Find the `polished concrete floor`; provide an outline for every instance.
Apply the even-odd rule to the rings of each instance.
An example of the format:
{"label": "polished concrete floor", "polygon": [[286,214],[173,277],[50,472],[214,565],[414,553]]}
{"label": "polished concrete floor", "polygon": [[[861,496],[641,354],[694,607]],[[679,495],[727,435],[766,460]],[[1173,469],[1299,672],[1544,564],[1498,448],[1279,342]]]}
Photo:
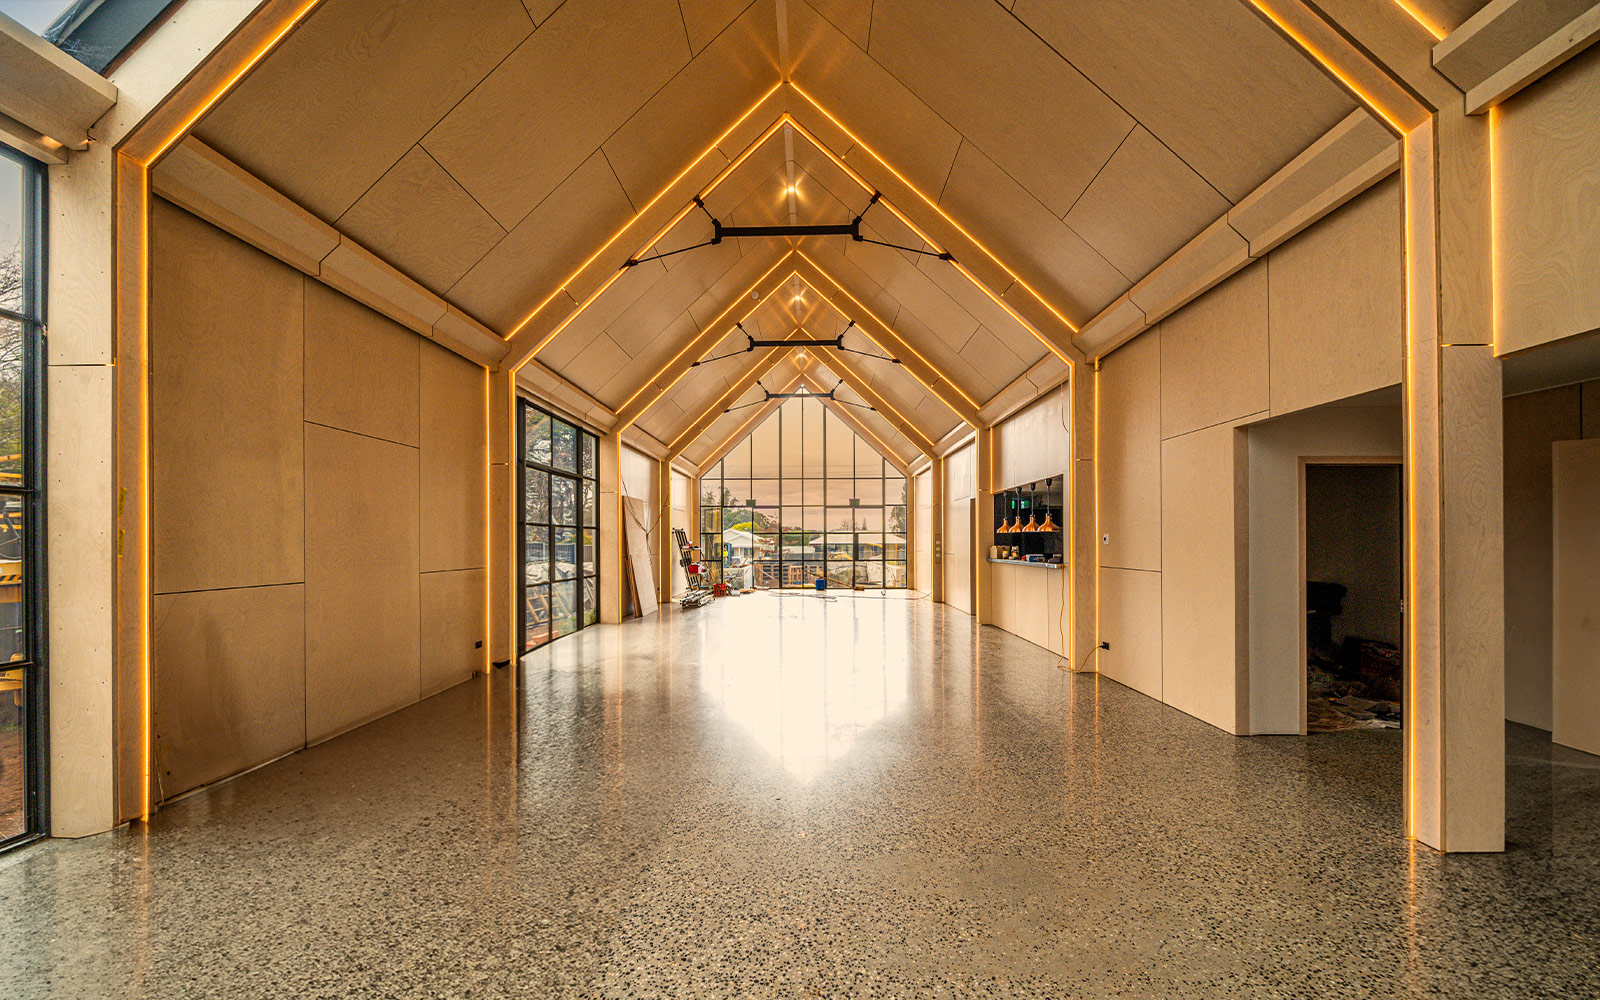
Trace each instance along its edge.
{"label": "polished concrete floor", "polygon": [[1597,997],[1600,987],[1600,759],[1554,748],[1533,729],[1510,732],[1511,849],[1502,856],[1439,856],[1400,839],[1399,734],[1366,730],[1310,737],[1234,738],[1110,682],[1057,670],[1054,655],[925,601],[756,595],[570,637],[528,656],[513,696],[508,669],[162,810],[148,829],[38,846],[0,860],[0,997],[973,997]]}

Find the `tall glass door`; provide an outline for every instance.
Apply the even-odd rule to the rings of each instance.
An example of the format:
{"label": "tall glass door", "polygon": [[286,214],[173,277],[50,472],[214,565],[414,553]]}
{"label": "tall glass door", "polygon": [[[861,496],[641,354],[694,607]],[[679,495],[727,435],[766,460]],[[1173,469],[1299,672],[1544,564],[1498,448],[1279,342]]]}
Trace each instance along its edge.
{"label": "tall glass door", "polygon": [[520,443],[522,486],[521,528],[523,555],[519,605],[522,610],[523,651],[531,650],[598,621],[598,437],[523,400]]}
{"label": "tall glass door", "polygon": [[41,413],[42,409],[41,349],[44,314],[43,275],[44,171],[40,165],[0,144],[0,848],[14,846],[45,833],[45,682],[41,593],[43,570]]}

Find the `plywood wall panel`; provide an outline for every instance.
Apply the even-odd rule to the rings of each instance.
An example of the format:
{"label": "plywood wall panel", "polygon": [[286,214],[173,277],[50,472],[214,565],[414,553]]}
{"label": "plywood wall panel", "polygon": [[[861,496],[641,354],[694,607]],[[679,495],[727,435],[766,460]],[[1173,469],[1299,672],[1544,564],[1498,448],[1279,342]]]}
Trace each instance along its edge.
{"label": "plywood wall panel", "polygon": [[1067,472],[1070,435],[1066,419],[1068,389],[1064,386],[999,424],[996,430],[996,489],[1005,489],[1051,477],[1062,478]]}
{"label": "plywood wall panel", "polygon": [[1553,526],[1554,550],[1553,741],[1593,754],[1600,753],[1600,508],[1593,500],[1600,492],[1600,440],[1558,442],[1554,447],[1553,472],[1554,489]]}
{"label": "plywood wall panel", "polygon": [[420,473],[423,486],[420,563],[423,572],[484,567],[486,557],[485,534],[487,514],[485,464],[487,453],[487,380],[483,369],[431,343],[422,343],[420,361]]}
{"label": "plywood wall panel", "polygon": [[306,739],[314,743],[411,703],[419,698],[419,474],[417,449],[343,431],[308,424],[306,428]]}
{"label": "plywood wall panel", "polygon": [[1227,424],[1165,440],[1162,449],[1162,536],[1182,542],[1168,545],[1163,550],[1161,611],[1163,696],[1167,703],[1228,732],[1239,732],[1248,722],[1238,717],[1239,654],[1238,614],[1243,596],[1236,591],[1240,555],[1236,500],[1236,430]]}
{"label": "plywood wall panel", "polygon": [[415,447],[419,439],[418,371],[420,338],[407,329],[319,282],[307,281],[305,289],[305,415],[307,421]]}
{"label": "plywood wall panel", "polygon": [[1400,383],[1404,338],[1404,246],[1401,180],[1397,177],[1381,183],[1271,253],[1268,258],[1271,328],[1271,410],[1280,414]]}
{"label": "plywood wall panel", "polygon": [[1161,344],[1161,435],[1165,438],[1265,411],[1268,407],[1268,278],[1266,266],[1258,263],[1246,268],[1163,321],[1158,327]]}
{"label": "plywood wall panel", "polygon": [[150,313],[153,567],[156,593],[298,582],[302,580],[302,274],[165,202],[156,200],[152,209]]}
{"label": "plywood wall panel", "polygon": [[304,746],[306,711],[304,621],[304,585],[293,584],[156,596],[153,607],[153,737],[160,795],[164,799],[273,759]]}
{"label": "plywood wall panel", "polygon": [[1499,279],[1498,347],[1501,353],[1522,349],[1600,328],[1600,200],[1593,194],[1600,186],[1600,47],[1579,55],[1499,106],[1494,140]]}
{"label": "plywood wall panel", "polygon": [[1145,333],[1103,360],[1096,383],[1100,401],[1097,453],[1099,470],[1100,540],[1096,541],[1101,566],[1154,570],[1161,569],[1162,545],[1160,510],[1161,489],[1161,339]]}
{"label": "plywood wall panel", "polygon": [[1100,570],[1100,639],[1110,643],[1111,648],[1097,653],[1099,670],[1108,677],[1158,700],[1163,699],[1162,670],[1162,576],[1160,572],[1106,567]]}
{"label": "plywood wall panel", "polygon": [[1547,730],[1552,726],[1551,680],[1552,646],[1552,443],[1581,437],[1582,387],[1575,385],[1505,398],[1503,421],[1504,506],[1506,719]]}
{"label": "plywood wall panel", "polygon": [[422,573],[420,579],[419,694],[425,697],[466,680],[487,667],[483,644],[487,642],[486,568]]}

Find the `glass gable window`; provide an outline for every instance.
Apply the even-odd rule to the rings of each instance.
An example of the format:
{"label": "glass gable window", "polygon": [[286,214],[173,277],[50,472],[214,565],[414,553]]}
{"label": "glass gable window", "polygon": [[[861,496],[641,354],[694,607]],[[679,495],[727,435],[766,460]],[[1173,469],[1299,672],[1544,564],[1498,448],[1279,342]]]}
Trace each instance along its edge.
{"label": "glass gable window", "polygon": [[44,315],[43,274],[44,171],[38,163],[0,145],[0,848],[14,845],[44,834],[45,686],[41,593],[43,572],[41,409],[42,405],[41,350]]}
{"label": "glass gable window", "polygon": [[598,437],[524,400],[521,404],[521,535],[523,542],[523,570],[520,583],[524,652],[598,621],[598,526],[599,520]]}
{"label": "glass gable window", "polygon": [[823,578],[829,587],[907,587],[906,483],[897,470],[818,399],[788,399],[700,478],[702,545],[711,578],[735,587],[806,588]]}

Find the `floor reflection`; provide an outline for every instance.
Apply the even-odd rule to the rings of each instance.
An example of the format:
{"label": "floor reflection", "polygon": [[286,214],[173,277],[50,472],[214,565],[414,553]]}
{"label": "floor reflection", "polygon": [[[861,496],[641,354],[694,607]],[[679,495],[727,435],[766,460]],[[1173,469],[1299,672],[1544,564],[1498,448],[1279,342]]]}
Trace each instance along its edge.
{"label": "floor reflection", "polygon": [[1051,653],[927,601],[754,595],[581,632],[411,708],[163,809],[148,828],[38,846],[0,860],[0,998],[285,996],[1153,996],[1592,997],[1600,994],[1600,760],[1549,746],[1547,734],[1511,727],[1506,855],[1442,857],[1400,839],[1400,739],[1391,731],[1239,740],[1109,681],[1065,673]]}

